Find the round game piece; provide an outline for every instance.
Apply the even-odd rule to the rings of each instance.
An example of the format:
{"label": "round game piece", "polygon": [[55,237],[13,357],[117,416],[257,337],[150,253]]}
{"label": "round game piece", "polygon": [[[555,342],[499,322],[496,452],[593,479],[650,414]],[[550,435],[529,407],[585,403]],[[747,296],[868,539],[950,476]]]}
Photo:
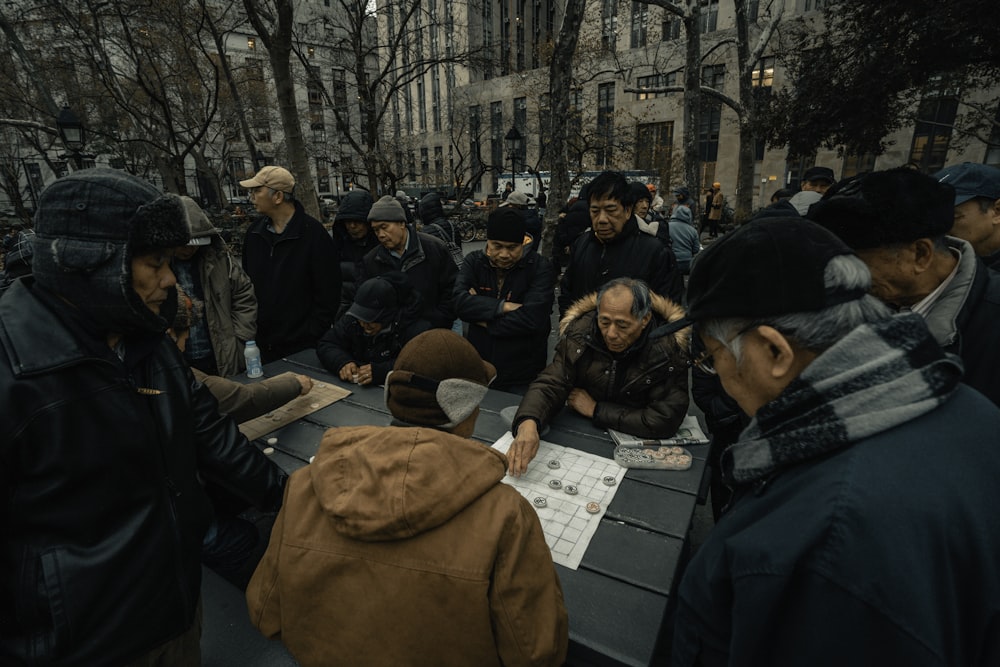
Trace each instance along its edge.
{"label": "round game piece", "polygon": [[654,450],[656,451],[651,452],[651,456],[655,459],[659,460],[663,460],[667,458],[668,454],[664,452],[659,450]]}
{"label": "round game piece", "polygon": [[263,417],[267,419],[272,419],[274,416],[274,414],[269,412],[269,413],[264,414]]}
{"label": "round game piece", "polygon": [[550,460],[547,464],[550,469],[557,469],[561,467],[560,461],[556,460]]}
{"label": "round game piece", "polygon": [[275,451],[273,447],[266,447],[262,450],[265,455],[272,455]]}
{"label": "round game piece", "polygon": [[266,440],[267,444],[272,446],[277,444],[278,442],[278,438],[276,437],[271,437]]}
{"label": "round game piece", "polygon": [[319,403],[314,403],[309,406],[313,409],[317,409],[320,407]]}
{"label": "round game piece", "polygon": [[691,456],[687,455],[681,455],[677,458],[679,458],[679,462],[683,465],[690,465],[691,463]]}
{"label": "round game piece", "polygon": [[315,458],[315,456],[311,456],[309,459],[309,463],[312,463]]}
{"label": "round game piece", "polygon": [[576,495],[578,492],[577,487],[574,485],[566,485],[563,490],[568,494],[571,495]]}
{"label": "round game piece", "polygon": [[537,508],[542,508],[547,506],[547,502],[546,498],[542,497],[535,497],[533,501],[534,506],[539,507]]}
{"label": "round game piece", "polygon": [[560,480],[556,479],[551,479],[548,483],[549,486],[554,489],[558,489],[562,487],[562,484]]}
{"label": "round game piece", "polygon": [[616,478],[612,475],[608,475],[603,477],[602,481],[605,485],[610,486],[614,486],[617,482]]}
{"label": "round game piece", "polygon": [[596,502],[588,502],[585,508],[588,513],[595,514],[600,511],[600,505]]}
{"label": "round game piece", "polygon": [[683,449],[681,447],[675,446],[671,448],[671,453],[674,454],[681,454],[683,453]]}
{"label": "round game piece", "polygon": [[316,386],[319,388],[325,388],[327,385],[324,383],[318,383]]}

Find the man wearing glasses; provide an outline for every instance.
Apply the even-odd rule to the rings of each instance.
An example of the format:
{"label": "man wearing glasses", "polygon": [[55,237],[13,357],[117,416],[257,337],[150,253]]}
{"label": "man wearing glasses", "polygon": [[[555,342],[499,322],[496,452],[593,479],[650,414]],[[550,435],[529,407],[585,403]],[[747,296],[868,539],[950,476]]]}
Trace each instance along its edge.
{"label": "man wearing glasses", "polygon": [[723,386],[753,420],[721,457],[723,475],[734,490],[733,503],[691,561],[679,586],[672,665],[951,665],[996,664],[1000,653],[1000,534],[994,509],[1000,501],[1000,450],[997,446],[1000,411],[980,393],[961,383],[962,363],[939,348],[919,313],[893,313],[868,292],[872,275],[846,244],[822,227],[797,217],[754,221],[714,243],[694,261],[688,288],[689,314],[706,349],[697,365],[718,374]]}
{"label": "man wearing glasses", "polygon": [[265,166],[251,179],[241,181],[240,186],[248,189],[250,200],[260,217],[251,224],[246,233],[242,257],[244,269],[253,282],[258,304],[258,315],[256,341],[265,363],[308,348],[312,348],[333,323],[340,304],[341,276],[331,236],[317,220],[306,213],[301,203],[292,196],[296,182],[290,172],[280,166]]}

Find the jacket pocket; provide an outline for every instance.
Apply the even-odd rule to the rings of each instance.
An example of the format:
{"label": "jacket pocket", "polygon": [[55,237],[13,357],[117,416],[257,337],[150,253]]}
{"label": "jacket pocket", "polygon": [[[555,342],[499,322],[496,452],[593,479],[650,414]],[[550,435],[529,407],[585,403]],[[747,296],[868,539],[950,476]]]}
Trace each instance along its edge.
{"label": "jacket pocket", "polygon": [[32,650],[36,658],[57,656],[73,644],[74,636],[70,620],[63,578],[61,548],[54,548],[41,553],[39,559],[37,588],[41,600],[47,608],[50,624],[47,632],[43,631],[36,634]]}

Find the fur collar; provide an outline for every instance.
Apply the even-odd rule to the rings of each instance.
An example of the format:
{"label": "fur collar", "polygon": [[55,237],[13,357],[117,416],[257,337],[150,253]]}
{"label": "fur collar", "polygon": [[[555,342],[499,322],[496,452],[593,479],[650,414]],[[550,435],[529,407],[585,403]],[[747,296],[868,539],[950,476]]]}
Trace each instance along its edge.
{"label": "fur collar", "polygon": [[[560,335],[565,335],[572,323],[588,313],[596,312],[597,304],[597,293],[595,292],[576,300],[567,310],[559,324]],[[652,311],[665,323],[671,323],[681,319],[686,315],[683,308],[669,299],[651,292]],[[673,342],[684,351],[688,349],[691,330],[689,326],[672,333]],[[650,326],[655,324],[655,319]]]}

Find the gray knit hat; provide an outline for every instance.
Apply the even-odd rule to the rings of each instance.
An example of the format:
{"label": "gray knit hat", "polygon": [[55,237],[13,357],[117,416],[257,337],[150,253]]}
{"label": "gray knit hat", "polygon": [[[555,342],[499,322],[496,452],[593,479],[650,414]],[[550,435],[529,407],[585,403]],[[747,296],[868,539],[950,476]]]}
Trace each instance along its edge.
{"label": "gray knit hat", "polygon": [[395,222],[406,223],[406,218],[405,213],[400,203],[393,197],[389,195],[385,195],[373,204],[367,218],[371,222]]}
{"label": "gray knit hat", "polygon": [[37,283],[66,299],[94,322],[101,331],[127,334],[141,331],[164,332],[173,320],[177,303],[175,290],[168,290],[168,300],[161,306],[159,315],[148,308],[133,288],[131,266],[133,256],[152,250],[185,245],[189,239],[188,215],[180,196],[163,194],[147,182],[118,170],[97,168],[78,171],[55,181],[41,193],[35,218],[36,241],[33,273]]}

